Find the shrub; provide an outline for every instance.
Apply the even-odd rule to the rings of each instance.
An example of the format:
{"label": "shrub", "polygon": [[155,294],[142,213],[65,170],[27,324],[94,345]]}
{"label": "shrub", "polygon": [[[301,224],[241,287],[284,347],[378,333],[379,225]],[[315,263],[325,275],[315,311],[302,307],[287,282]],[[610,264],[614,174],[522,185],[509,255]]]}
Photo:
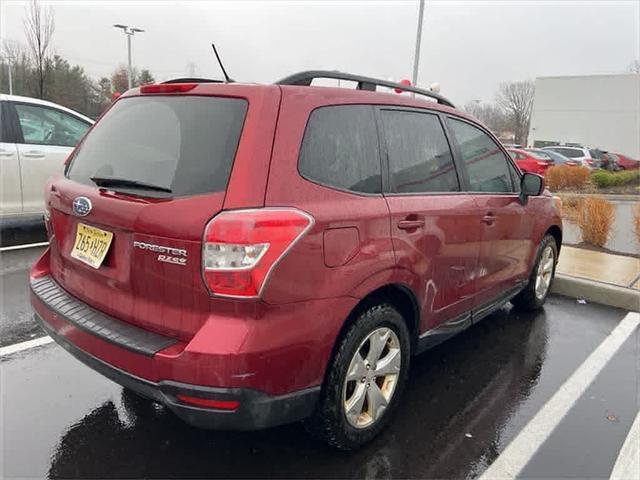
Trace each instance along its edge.
{"label": "shrub", "polygon": [[623,186],[637,184],[640,182],[640,170],[623,171],[615,173],[603,170],[598,170],[591,175],[591,182],[598,188],[608,188],[616,186]]}
{"label": "shrub", "polygon": [[604,247],[608,240],[613,222],[615,218],[615,206],[610,202],[601,197],[587,197],[582,201],[582,205],[578,212],[577,221],[584,242],[600,247]]}
{"label": "shrub", "polygon": [[622,171],[615,174],[620,181],[620,185],[629,185],[636,184],[640,183],[640,169],[635,169],[637,170]]}
{"label": "shrub", "polygon": [[564,189],[566,185],[565,167],[559,166],[553,166],[548,169],[545,174],[545,183],[548,188],[552,191],[556,191]]}
{"label": "shrub", "polygon": [[583,190],[589,179],[590,172],[588,168],[582,167],[574,167],[563,165],[550,167],[545,174],[545,181],[546,185],[550,190],[554,191],[570,189],[573,190]]}
{"label": "shrub", "polygon": [[576,221],[583,202],[583,198],[578,196],[563,196],[562,199],[562,217],[574,222]]}
{"label": "shrub", "polygon": [[599,188],[607,188],[613,186],[613,174],[607,171],[603,170],[598,170],[591,175],[591,180],[592,184]]}

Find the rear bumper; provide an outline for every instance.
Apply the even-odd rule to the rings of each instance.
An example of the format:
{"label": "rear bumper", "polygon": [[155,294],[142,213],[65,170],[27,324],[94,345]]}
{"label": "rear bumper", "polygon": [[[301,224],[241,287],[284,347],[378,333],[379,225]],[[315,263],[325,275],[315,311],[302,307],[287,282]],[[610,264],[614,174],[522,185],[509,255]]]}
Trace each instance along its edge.
{"label": "rear bumper", "polygon": [[[36,313],[34,317],[46,332],[61,346],[78,360],[109,379],[141,395],[164,405],[180,418],[190,424],[200,428],[238,430],[252,430],[266,428],[303,419],[312,413],[320,392],[320,387],[315,387],[281,396],[270,396],[258,391],[244,388],[218,388],[198,386],[172,381],[151,382],[114,367],[83,351],[61,336]],[[194,407],[180,403],[177,398],[178,393],[207,399],[238,401],[240,406],[235,411],[227,411]]]}
{"label": "rear bumper", "polygon": [[[184,380],[178,375],[170,376],[170,372],[178,373],[190,370],[206,370],[206,363],[213,355],[200,354],[196,362],[193,355],[185,354],[188,346],[130,325],[105,316],[66,293],[50,276],[31,280],[31,295],[36,319],[47,333],[59,344],[80,361],[115,382],[141,395],[164,405],[189,424],[202,428],[240,430],[255,430],[298,421],[310,415],[315,407],[320,391],[320,385],[296,389],[280,394],[268,393],[258,388],[230,385],[216,386],[196,384]],[[223,409],[195,406],[178,398],[183,395],[197,399],[238,403],[234,409]],[[232,371],[238,356],[227,355],[227,370]],[[160,378],[154,378],[145,372],[159,372]],[[293,373],[297,367],[292,365],[289,370]],[[249,382],[252,378],[237,380]]]}

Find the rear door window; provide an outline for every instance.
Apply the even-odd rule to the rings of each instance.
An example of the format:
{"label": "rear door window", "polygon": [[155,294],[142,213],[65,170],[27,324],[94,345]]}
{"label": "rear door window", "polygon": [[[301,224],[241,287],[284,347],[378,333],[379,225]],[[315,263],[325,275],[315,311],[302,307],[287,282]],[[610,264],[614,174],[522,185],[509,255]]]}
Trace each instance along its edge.
{"label": "rear door window", "polygon": [[83,183],[92,184],[91,177],[113,178],[140,182],[168,188],[173,196],[186,196],[221,191],[225,190],[233,163],[247,109],[247,102],[241,99],[217,97],[183,96],[146,96],[121,99],[102,118],[80,146],[67,173],[69,178]]}
{"label": "rear door window", "polygon": [[457,174],[455,168],[451,151],[438,116],[431,114],[407,111],[391,110],[382,110],[381,114],[383,121],[385,139],[390,172],[392,192],[401,193],[455,192],[460,190]]}
{"label": "rear door window", "polygon": [[462,159],[466,166],[470,184],[470,191],[477,192],[506,193],[514,191],[508,160],[496,143],[485,133],[480,129],[468,123],[449,117],[449,123],[460,148]]}
{"label": "rear door window", "polygon": [[311,113],[307,126],[301,148],[299,162],[299,170],[302,176],[314,182],[340,189],[363,193],[381,193],[381,168],[377,133],[373,107],[369,105],[344,105],[318,108]]}

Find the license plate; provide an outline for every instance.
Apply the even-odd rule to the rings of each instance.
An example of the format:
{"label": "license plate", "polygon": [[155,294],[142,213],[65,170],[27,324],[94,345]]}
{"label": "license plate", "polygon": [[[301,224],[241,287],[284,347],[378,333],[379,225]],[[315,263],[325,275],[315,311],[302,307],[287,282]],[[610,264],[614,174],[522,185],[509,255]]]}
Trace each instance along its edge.
{"label": "license plate", "polygon": [[75,242],[70,256],[81,261],[94,268],[98,269],[102,263],[107,253],[113,238],[113,233],[94,227],[79,223],[78,222]]}

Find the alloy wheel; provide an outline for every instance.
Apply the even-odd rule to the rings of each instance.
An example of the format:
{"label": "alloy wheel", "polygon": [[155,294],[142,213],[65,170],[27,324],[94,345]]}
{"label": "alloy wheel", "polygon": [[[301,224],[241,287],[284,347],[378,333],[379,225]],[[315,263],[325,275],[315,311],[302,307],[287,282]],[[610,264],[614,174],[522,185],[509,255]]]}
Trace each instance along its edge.
{"label": "alloy wheel", "polygon": [[381,327],[371,332],[361,343],[351,360],[343,386],[343,407],[346,418],[350,425],[356,428],[366,428],[378,421],[389,404],[396,388],[401,367],[401,348],[399,340],[396,334],[391,328]]}
{"label": "alloy wheel", "polygon": [[551,246],[547,245],[543,251],[539,262],[536,276],[535,289],[535,294],[538,300],[540,300],[544,298],[548,291],[551,283],[555,258],[554,257],[554,252]]}

